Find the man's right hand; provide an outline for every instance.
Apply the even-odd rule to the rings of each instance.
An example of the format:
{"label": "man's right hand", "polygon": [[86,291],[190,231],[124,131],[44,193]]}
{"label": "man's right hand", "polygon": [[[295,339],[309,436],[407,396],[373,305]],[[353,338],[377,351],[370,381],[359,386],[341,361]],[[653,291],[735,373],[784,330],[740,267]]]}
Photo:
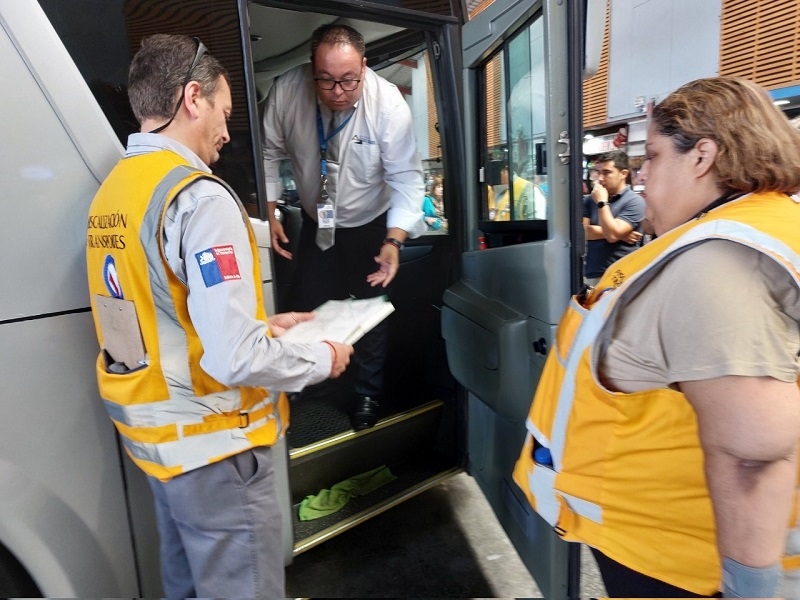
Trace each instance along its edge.
{"label": "man's right hand", "polygon": [[599,182],[595,181],[591,194],[592,199],[596,203],[601,202],[599,201],[607,202],[609,197],[608,190],[602,185]]}
{"label": "man's right hand", "polygon": [[330,347],[332,356],[332,366],[330,376],[331,380],[338,377],[345,371],[350,362],[350,359],[354,351],[353,346],[336,342],[326,341],[325,343]]}
{"label": "man's right hand", "polygon": [[270,223],[271,241],[273,250],[279,255],[289,260],[292,260],[292,253],[284,249],[280,244],[288,244],[289,240],[284,231],[282,224],[275,218],[270,218],[269,223]]}

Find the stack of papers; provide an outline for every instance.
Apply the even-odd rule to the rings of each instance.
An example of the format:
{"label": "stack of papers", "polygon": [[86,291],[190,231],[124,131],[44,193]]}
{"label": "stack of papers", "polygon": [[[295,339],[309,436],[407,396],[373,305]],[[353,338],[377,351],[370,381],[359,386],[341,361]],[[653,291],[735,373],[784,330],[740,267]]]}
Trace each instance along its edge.
{"label": "stack of papers", "polygon": [[348,344],[353,344],[395,310],[387,296],[378,297],[365,299],[332,300],[323,304],[313,311],[315,315],[314,319],[301,322],[287,330],[279,339],[283,341],[307,343],[318,342],[326,340]]}

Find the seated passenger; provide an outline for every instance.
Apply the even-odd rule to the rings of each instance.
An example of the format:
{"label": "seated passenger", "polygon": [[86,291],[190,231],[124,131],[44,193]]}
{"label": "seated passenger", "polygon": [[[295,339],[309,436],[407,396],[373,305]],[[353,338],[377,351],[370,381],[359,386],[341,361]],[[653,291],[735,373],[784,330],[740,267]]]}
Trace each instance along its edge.
{"label": "seated passenger", "polygon": [[444,212],[443,189],[443,179],[437,175],[431,185],[430,192],[424,196],[422,208],[423,213],[423,218],[428,230],[440,230],[447,231],[448,225]]}

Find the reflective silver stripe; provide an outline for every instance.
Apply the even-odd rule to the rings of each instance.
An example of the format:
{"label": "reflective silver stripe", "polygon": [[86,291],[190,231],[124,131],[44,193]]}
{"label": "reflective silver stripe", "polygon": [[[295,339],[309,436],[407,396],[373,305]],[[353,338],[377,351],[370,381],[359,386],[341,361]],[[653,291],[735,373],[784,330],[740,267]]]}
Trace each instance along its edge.
{"label": "reflective silver stripe", "polygon": [[583,517],[591,520],[601,525],[603,521],[602,507],[600,505],[568,494],[560,493],[572,511]]}
{"label": "reflective silver stripe", "polygon": [[276,419],[277,431],[278,438],[283,437],[282,433],[284,426],[280,412],[280,400],[282,392],[278,391],[268,390],[269,396],[270,397],[266,400],[274,404],[272,415]]}
{"label": "reflective silver stripe", "polygon": [[[786,244],[751,226],[734,221],[724,220],[718,220],[696,227],[675,242],[688,238],[687,244],[694,243],[702,239],[715,238],[737,242],[763,251],[767,254],[781,259],[782,263],[788,263],[793,268],[794,272],[789,271],[796,282],[800,282],[800,257]],[[700,237],[692,234],[700,228],[707,232],[711,230],[711,235]]]}
{"label": "reflective silver stripe", "polygon": [[[185,426],[202,423],[204,418],[234,413],[239,411],[241,403],[237,400],[230,408],[214,401],[219,395],[202,396],[202,404],[194,397],[187,396],[158,403],[151,403],[123,406],[110,401],[104,401],[110,418],[129,427],[141,428],[174,425],[180,429]],[[275,396],[271,396],[257,403],[246,412],[251,413],[266,407],[268,411],[277,409],[271,407]],[[184,417],[177,422],[175,418],[176,414]],[[163,404],[164,410],[159,410],[159,404]]]}
{"label": "reflective silver stripe", "polygon": [[[170,192],[175,186],[198,170],[186,165],[181,165],[170,170],[156,187],[142,221],[140,232],[140,241],[148,259],[149,275],[152,289],[157,306],[161,308],[172,305],[172,298],[169,288],[167,275],[160,251],[162,239],[161,221]],[[169,316],[177,323],[177,317],[173,309]]]}
{"label": "reflective silver stripe", "polygon": [[[196,423],[204,417],[219,414],[237,412],[241,406],[240,389],[233,389],[203,396],[201,401],[189,390],[169,386],[170,399],[161,401],[127,405],[122,405],[107,401],[106,404],[110,418],[131,427],[151,427],[175,424],[176,415],[182,415],[187,422]],[[267,398],[267,402],[271,402],[273,398]]]}
{"label": "reflective silver stripe", "polygon": [[554,485],[556,472],[546,467],[540,465],[536,465],[529,477],[528,485],[536,501],[536,512],[554,528],[557,524],[560,508]]}
{"label": "reflective silver stripe", "polygon": [[559,395],[556,412],[551,432],[552,442],[550,449],[554,467],[557,471],[561,471],[562,466],[565,441],[565,433],[575,396],[576,376],[579,362],[585,350],[596,338],[605,321],[604,316],[619,293],[619,289],[609,291],[593,306],[591,310],[586,312],[572,342],[565,364],[566,371]]}
{"label": "reflective silver stripe", "polygon": [[529,432],[540,444],[544,446],[549,448],[551,444],[549,438],[542,432],[535,425],[529,416],[526,421],[526,425]]}
{"label": "reflective silver stripe", "polygon": [[[181,165],[171,169],[156,186],[141,224],[140,241],[147,258],[150,284],[156,309],[156,324],[160,348],[169,348],[170,352],[161,351],[161,369],[169,383],[169,404],[177,400],[176,391],[182,387],[189,393],[192,388],[188,356],[188,342],[185,331],[180,327],[169,285],[167,270],[161,252],[163,237],[161,225],[170,192],[178,185],[198,170],[186,165]],[[176,411],[191,408],[189,414],[196,412],[198,407],[193,408],[184,403],[182,407],[175,407]],[[153,419],[159,411],[153,407]]]}
{"label": "reflective silver stripe", "polygon": [[268,413],[264,418],[251,421],[247,427],[230,429],[183,437],[171,442],[154,443],[134,442],[122,436],[121,437],[127,448],[135,458],[161,465],[168,468],[173,467],[181,467],[185,472],[207,464],[211,458],[229,454],[251,448],[252,444],[245,434],[264,426],[276,417],[273,413]]}

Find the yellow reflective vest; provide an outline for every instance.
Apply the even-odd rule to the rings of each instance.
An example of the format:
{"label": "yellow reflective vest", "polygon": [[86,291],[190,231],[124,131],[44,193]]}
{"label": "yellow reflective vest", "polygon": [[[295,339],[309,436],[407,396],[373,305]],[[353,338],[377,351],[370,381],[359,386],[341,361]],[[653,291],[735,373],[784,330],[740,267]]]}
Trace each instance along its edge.
{"label": "yellow reflective vest", "polygon": [[[213,178],[235,195],[223,181],[191,166],[177,154],[164,150],[122,159],[101,186],[90,208],[87,247],[88,279],[96,331],[101,349],[96,365],[100,395],[130,457],[145,473],[165,481],[182,473],[210,464],[255,446],[273,445],[288,424],[288,402],[283,394],[276,404],[265,388],[227,387],[204,372],[199,364],[204,350],[187,311],[188,290],[166,263],[161,226],[168,207],[185,187],[200,178]],[[94,295],[123,299],[133,302],[147,359],[133,369],[120,369],[105,350],[104,337],[115,333],[102,331]],[[266,322],[255,238],[246,213],[237,199],[250,239],[253,256],[253,274],[257,298],[255,318]]]}
{"label": "yellow reflective vest", "polygon": [[741,243],[765,253],[787,269],[800,287],[800,205],[787,195],[775,193],[753,194],[730,202],[671,231],[613,264],[586,298],[572,297],[559,326],[527,419],[528,434],[513,476],[533,507],[565,540],[585,543],[635,571],[705,596],[720,590],[721,574],[712,508],[703,470],[703,455],[698,436],[695,413],[683,394],[671,389],[654,389],[633,393],[610,392],[599,383],[596,370],[599,359],[595,343],[604,325],[615,318],[615,311],[657,272],[657,267],[688,248],[711,239],[725,239]]}

